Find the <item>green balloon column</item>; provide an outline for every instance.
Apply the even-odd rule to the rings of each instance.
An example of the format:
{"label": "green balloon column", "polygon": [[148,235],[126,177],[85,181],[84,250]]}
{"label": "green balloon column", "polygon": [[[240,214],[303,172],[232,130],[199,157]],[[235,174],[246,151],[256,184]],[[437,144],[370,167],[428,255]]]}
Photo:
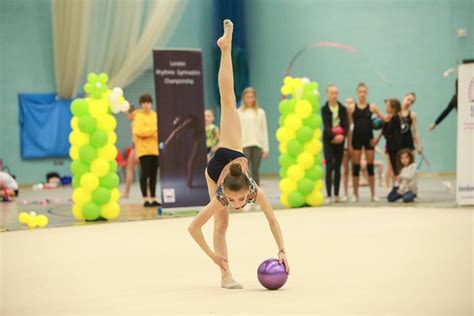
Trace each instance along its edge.
{"label": "green balloon column", "polygon": [[107,219],[114,219],[120,215],[120,207],[118,203],[120,195],[118,188],[119,182],[116,159],[117,153],[116,143],[117,137],[115,131],[117,123],[115,117],[110,114],[128,110],[130,106],[123,96],[123,92],[121,88],[107,89],[108,75],[104,73],[98,74],[90,73],[84,86],[84,92],[88,94],[86,98],[76,98],[71,104],[71,111],[73,115],[71,122],[72,131],[69,136],[70,143],[71,171],[73,175],[72,184],[74,188],[72,213],[76,219],[93,221],[101,217]]}
{"label": "green balloon column", "polygon": [[276,137],[279,142],[280,155],[279,160],[281,179],[279,185],[281,193],[280,201],[284,207],[301,207],[305,205],[318,206],[323,203],[323,196],[322,192],[323,184],[322,180],[324,173],[322,162],[322,144],[321,140],[322,134],[321,128],[322,122],[320,111],[319,95],[317,82],[311,82],[306,78],[299,78],[285,77],[280,93],[286,98],[279,103],[279,110],[280,114],[279,127],[276,133]]}

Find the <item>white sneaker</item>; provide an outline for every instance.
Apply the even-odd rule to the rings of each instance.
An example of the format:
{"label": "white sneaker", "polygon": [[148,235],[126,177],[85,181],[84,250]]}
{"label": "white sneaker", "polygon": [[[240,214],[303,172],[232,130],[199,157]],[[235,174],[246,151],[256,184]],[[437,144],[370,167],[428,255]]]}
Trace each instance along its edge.
{"label": "white sneaker", "polygon": [[375,196],[373,197],[372,198],[372,202],[380,202],[381,200],[379,197]]}
{"label": "white sneaker", "polygon": [[348,201],[350,199],[346,196],[342,196],[341,198],[340,196],[339,202],[343,203]]}
{"label": "white sneaker", "polygon": [[358,203],[359,201],[359,199],[355,196],[351,196],[350,198],[350,202],[353,203]]}

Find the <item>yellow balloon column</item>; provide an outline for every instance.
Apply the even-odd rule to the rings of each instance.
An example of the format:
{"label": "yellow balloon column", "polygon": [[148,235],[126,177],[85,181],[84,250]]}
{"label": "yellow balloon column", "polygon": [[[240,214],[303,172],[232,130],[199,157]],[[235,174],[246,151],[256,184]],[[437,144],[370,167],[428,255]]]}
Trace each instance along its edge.
{"label": "yellow balloon column", "polygon": [[281,180],[279,186],[281,193],[280,201],[286,207],[300,207],[305,205],[318,206],[324,201],[322,192],[323,184],[322,179],[324,172],[322,165],[322,144],[321,139],[322,133],[321,128],[322,120],[320,113],[318,82],[311,82],[306,78],[298,78],[286,77],[280,92],[287,98],[280,102],[279,107],[280,115],[279,128],[276,133],[279,144],[280,155],[279,160]]}
{"label": "yellow balloon column", "polygon": [[88,80],[83,89],[87,94],[87,98],[77,98],[71,104],[71,111],[73,115],[71,122],[72,131],[69,136],[70,146],[70,156],[72,160],[71,169],[73,176],[72,184],[74,188],[73,197],[74,203],[72,213],[77,220],[88,220],[92,221],[102,217],[106,219],[113,219],[119,216],[120,208],[118,202],[120,195],[118,188],[119,182],[116,159],[117,149],[115,145],[117,137],[115,132],[116,124],[116,118],[110,114],[128,110],[129,104],[123,97],[123,92],[120,88],[116,88],[112,91],[107,88],[108,75],[104,73],[97,75],[92,73],[88,75]]}

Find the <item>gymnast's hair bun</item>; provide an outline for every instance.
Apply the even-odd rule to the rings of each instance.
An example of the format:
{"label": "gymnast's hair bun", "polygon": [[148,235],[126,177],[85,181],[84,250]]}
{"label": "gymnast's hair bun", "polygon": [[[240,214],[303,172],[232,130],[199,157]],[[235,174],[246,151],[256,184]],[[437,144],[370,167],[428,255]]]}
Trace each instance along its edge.
{"label": "gymnast's hair bun", "polygon": [[242,169],[240,164],[235,163],[230,165],[230,175],[234,177],[238,177],[242,176]]}

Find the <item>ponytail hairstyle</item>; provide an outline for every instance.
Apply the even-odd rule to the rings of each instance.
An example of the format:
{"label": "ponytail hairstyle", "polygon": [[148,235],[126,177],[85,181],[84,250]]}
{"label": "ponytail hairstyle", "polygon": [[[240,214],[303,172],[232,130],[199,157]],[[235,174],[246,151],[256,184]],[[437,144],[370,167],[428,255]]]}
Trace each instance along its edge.
{"label": "ponytail hairstyle", "polygon": [[393,114],[398,115],[401,111],[401,105],[399,100],[395,98],[391,98],[384,100],[389,103],[391,110],[392,108]]}
{"label": "ponytail hairstyle", "polygon": [[229,190],[232,191],[237,192],[243,189],[243,188],[247,188],[250,186],[250,182],[247,176],[243,173],[242,168],[240,164],[235,163],[230,165],[230,172],[225,178],[223,182],[223,184],[224,188]]}

